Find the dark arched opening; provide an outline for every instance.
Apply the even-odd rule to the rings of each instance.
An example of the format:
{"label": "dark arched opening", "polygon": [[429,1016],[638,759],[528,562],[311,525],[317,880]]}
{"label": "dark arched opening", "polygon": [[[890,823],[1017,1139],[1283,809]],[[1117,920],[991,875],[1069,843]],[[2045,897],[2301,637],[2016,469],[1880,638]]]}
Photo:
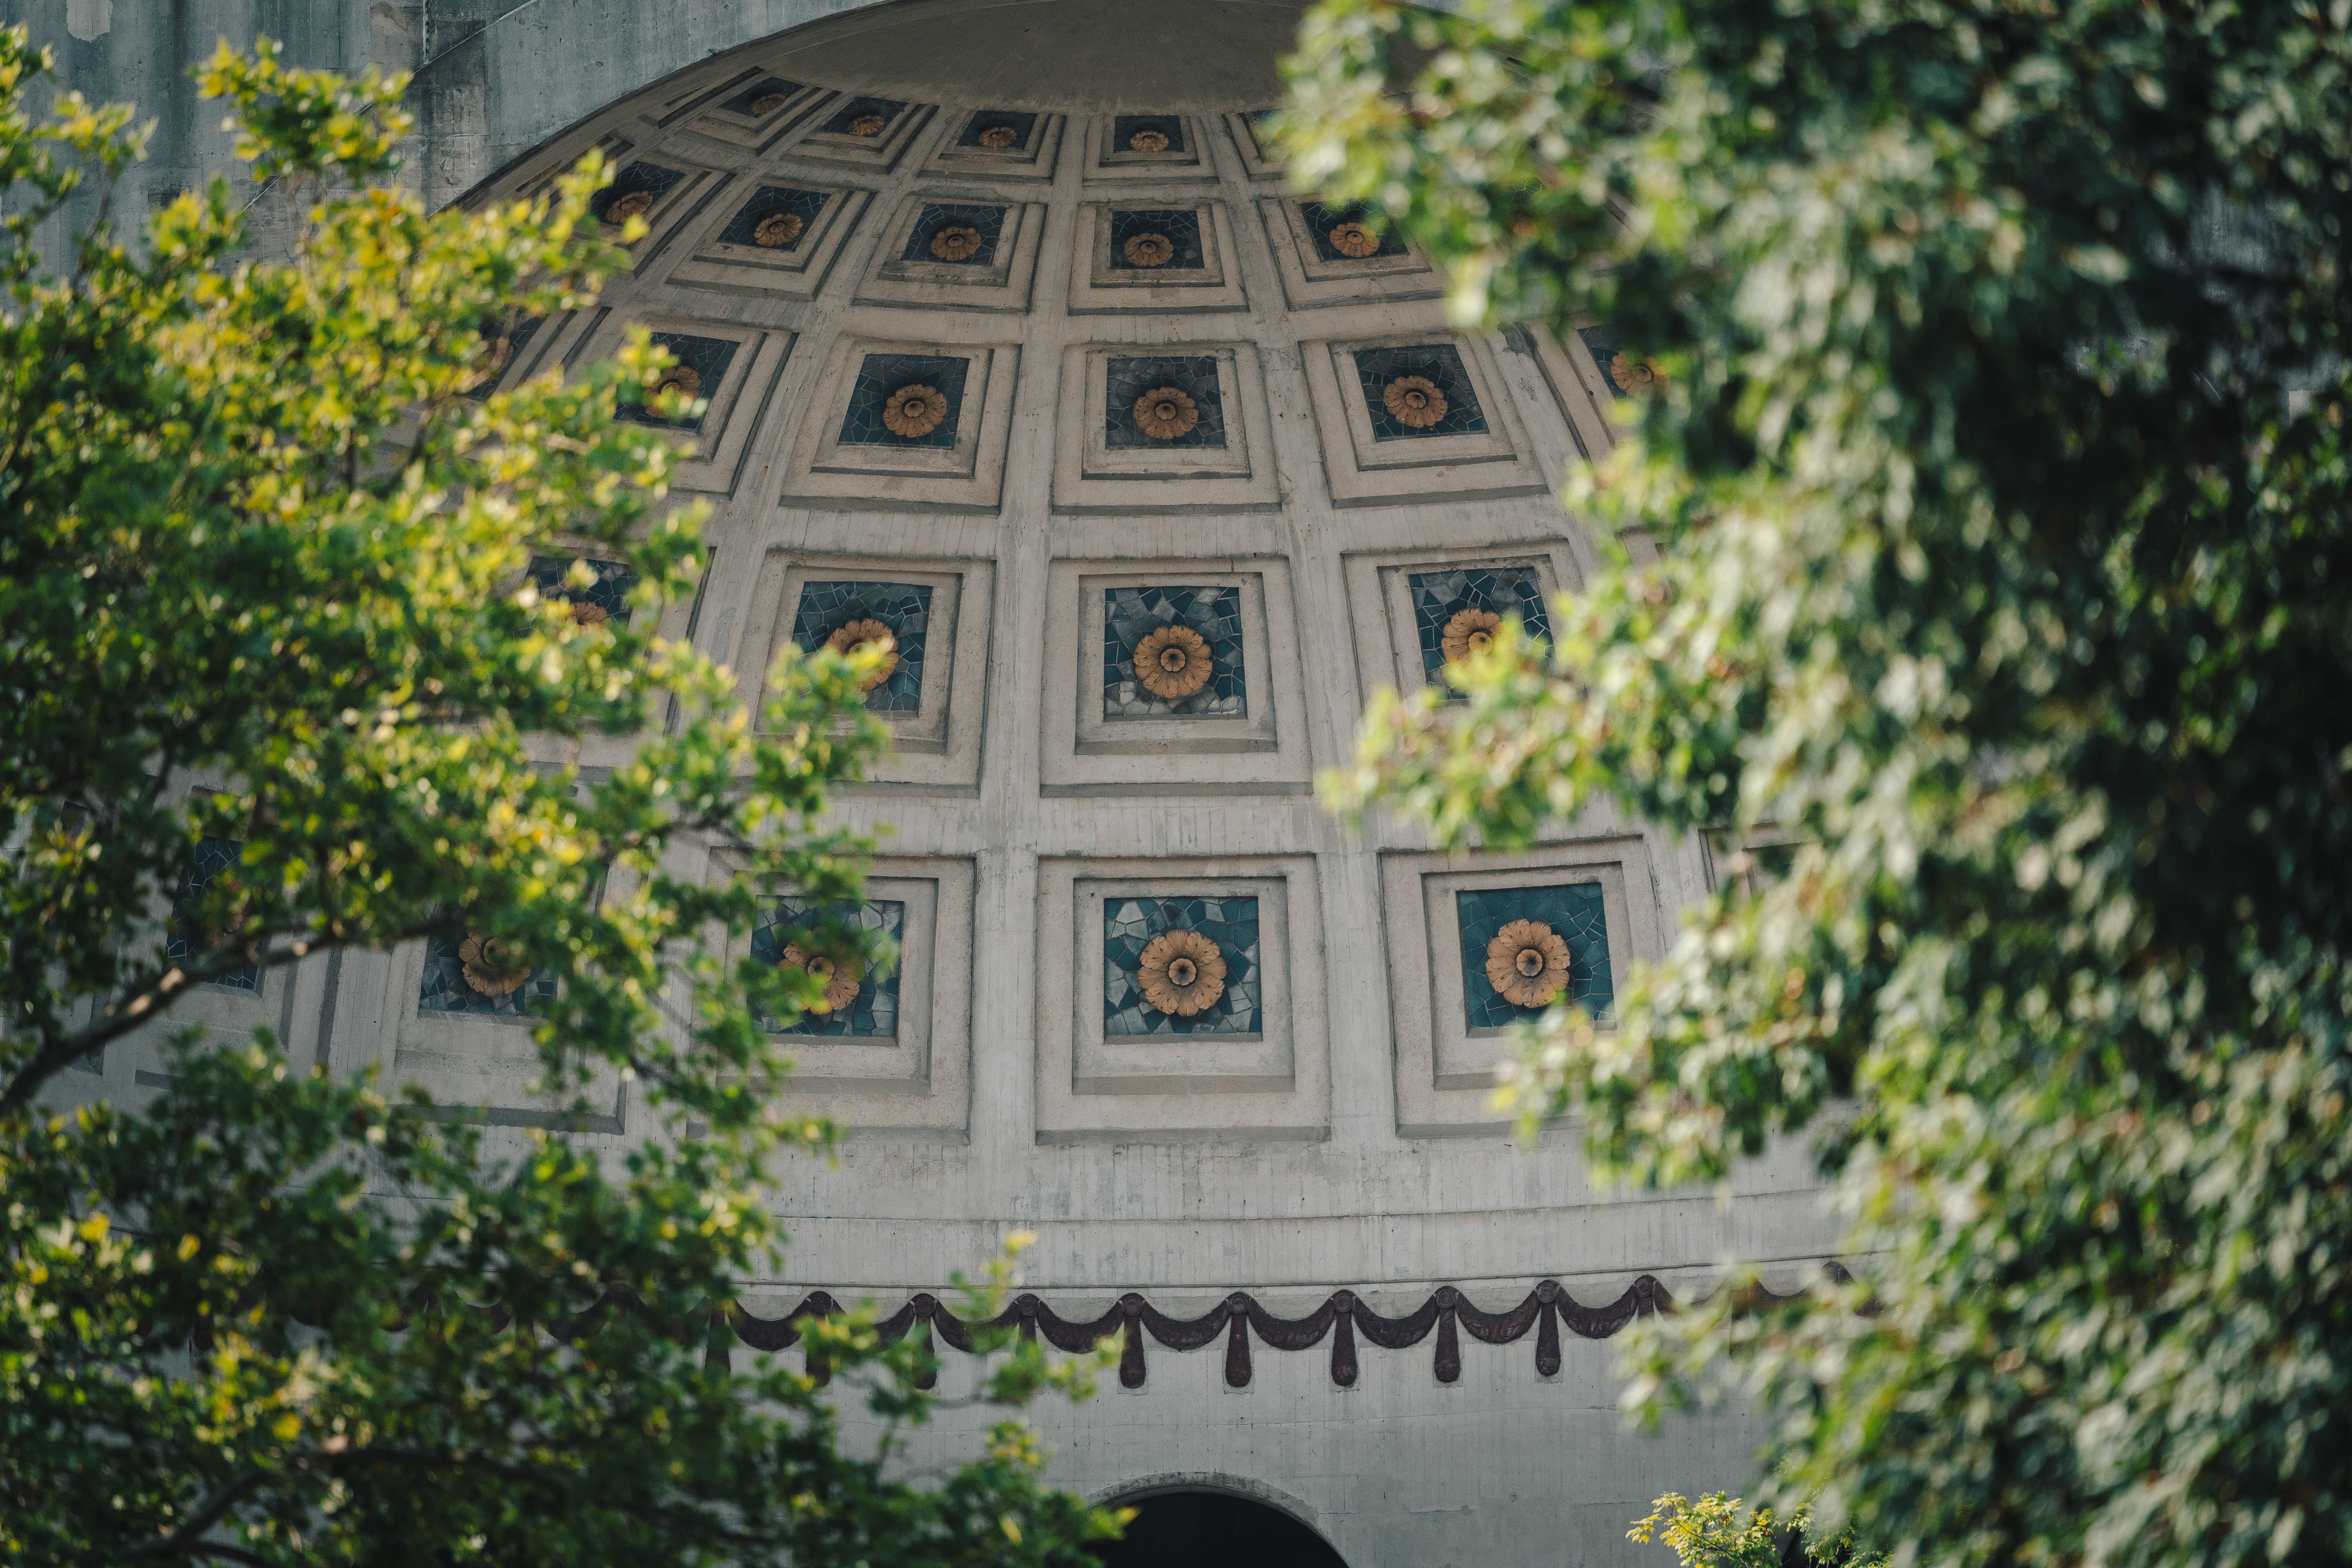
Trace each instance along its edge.
{"label": "dark arched opening", "polygon": [[1220,1568],[1346,1568],[1342,1559],[1311,1528],[1272,1506],[1232,1493],[1202,1489],[1159,1491],[1121,1504],[1138,1510],[1121,1540],[1098,1546],[1095,1552],[1103,1568],[1196,1568],[1210,1563]]}

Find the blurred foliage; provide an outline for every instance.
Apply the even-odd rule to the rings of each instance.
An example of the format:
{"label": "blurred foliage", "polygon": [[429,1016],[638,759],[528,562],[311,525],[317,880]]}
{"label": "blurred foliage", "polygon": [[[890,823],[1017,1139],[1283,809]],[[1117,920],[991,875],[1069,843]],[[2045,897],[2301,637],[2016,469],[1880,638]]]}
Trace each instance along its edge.
{"label": "blurred foliage", "polygon": [[[50,269],[36,239],[86,180],[106,196],[143,145],[129,111],[64,96],[37,122],[50,63],[18,27],[0,31],[0,1559],[35,1563],[961,1564],[1071,1563],[1111,1520],[1040,1485],[1037,1443],[1011,1408],[975,1459],[919,1488],[902,1477],[902,1431],[932,1410],[922,1338],[879,1344],[869,1316],[813,1328],[833,1391],[772,1358],[713,1355],[737,1282],[773,1272],[779,1162],[830,1142],[829,1127],[776,1112],[771,1092],[788,1067],[770,1029],[823,994],[812,975],[723,958],[776,887],[854,898],[865,844],[816,826],[829,786],[855,778],[883,740],[857,685],[881,654],[783,656],[755,727],[725,670],[650,629],[702,573],[701,508],[670,502],[671,436],[618,416],[666,363],[640,333],[614,363],[491,391],[493,353],[521,321],[583,309],[623,256],[583,216],[607,173],[593,156],[532,199],[432,215],[392,180],[404,132],[401,79],[347,80],[222,52],[202,72],[204,92],[230,105],[256,174],[310,208],[289,260],[254,260],[226,182],[179,195],[126,242],[100,212]],[[278,985],[299,958],[483,931],[556,985],[532,1021],[551,1127],[488,1131],[289,1059],[264,1030],[245,1046],[168,1037],[175,1003],[248,969]],[[533,551],[624,563],[644,615],[576,619],[525,575]],[[163,1048],[169,1083],[138,1109],[88,1102],[92,1052]],[[1008,1342],[981,1394],[1010,1406],[1089,1373]],[[564,760],[592,736],[644,736],[627,763],[593,775]],[[620,1092],[634,1134],[625,1152],[570,1131]],[[199,900],[172,903],[205,838],[237,847]],[[864,1399],[883,1437],[846,1439],[835,1406]],[[836,955],[879,964],[891,953],[837,931]]]}
{"label": "blurred foliage", "polygon": [[1641,1410],[1703,1393],[1729,1366],[1778,1417],[1766,1504],[1798,1507],[1919,1563],[2303,1563],[2352,1557],[2352,518],[2345,426],[2352,169],[2352,4],[2173,5],[2140,0],[1649,0],[1548,5],[1476,0],[1444,16],[1375,0],[1325,0],[1307,23],[1282,126],[1296,179],[1329,198],[1373,200],[1448,273],[1460,322],[1606,326],[1664,379],[1619,407],[1624,439],[1570,480],[1567,503],[1612,539],[1609,565],[1554,609],[1555,647],[1505,638],[1462,674],[1466,700],[1381,699],[1329,800],[1425,818],[1443,841],[1512,844],[1604,801],[1715,845],[1720,883],[1669,955],[1621,989],[1614,1027],[1559,1012],[1523,1038],[1508,1094],[1528,1123],[1575,1111],[1602,1173],[1643,1184],[1713,1181],[1783,1132],[1811,1135],[1864,1282],[1772,1310],[1735,1290],[1635,1340]]}

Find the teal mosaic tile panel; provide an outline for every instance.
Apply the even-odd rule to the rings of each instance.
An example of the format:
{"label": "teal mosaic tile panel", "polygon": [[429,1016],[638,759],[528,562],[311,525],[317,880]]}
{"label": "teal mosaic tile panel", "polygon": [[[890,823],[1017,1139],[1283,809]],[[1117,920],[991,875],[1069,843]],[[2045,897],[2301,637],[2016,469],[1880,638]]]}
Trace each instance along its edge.
{"label": "teal mosaic tile panel", "polygon": [[820,647],[836,630],[852,622],[872,618],[889,626],[897,645],[898,662],[889,678],[868,692],[866,705],[870,712],[919,712],[932,590],[931,585],[862,581],[810,581],[803,584],[792,638],[803,651]]}
{"label": "teal mosaic tile panel", "polygon": [[[955,444],[970,362],[961,357],[882,353],[865,356],[853,385],[837,439],[844,444],[926,448],[951,448]],[[889,429],[884,419],[884,407],[893,394],[905,387],[918,384],[929,386],[946,397],[947,412],[937,426],[924,435],[901,437]]]}
{"label": "teal mosaic tile panel", "polygon": [[[236,868],[241,861],[241,843],[205,835],[199,841],[173,891],[172,913],[165,928],[164,957],[168,963],[184,965],[202,953],[208,945],[192,922],[204,897],[217,878]],[[208,983],[238,992],[257,993],[261,973],[257,964],[226,973]]]}
{"label": "teal mosaic tile panel", "polygon": [[[1406,254],[1406,248],[1391,227],[1363,204],[1329,205],[1307,201],[1300,205],[1319,259],[1327,263],[1364,260]],[[1339,250],[1331,241],[1331,230],[1344,223],[1362,223],[1379,237],[1378,248],[1360,257]]]}
{"label": "teal mosaic tile panel", "polygon": [[1519,919],[1540,921],[1566,942],[1570,956],[1570,984],[1561,1000],[1584,1008],[1596,1019],[1607,1019],[1614,999],[1602,889],[1598,883],[1580,882],[1547,886],[1486,889],[1460,891],[1456,896],[1467,1026],[1474,1029],[1500,1027],[1541,1016],[1546,1008],[1517,1006],[1494,989],[1486,976],[1487,946],[1505,926]]}
{"label": "teal mosaic tile panel", "polygon": [[[955,144],[959,148],[1010,152],[1026,147],[1032,137],[1038,117],[1036,113],[1007,110],[984,110],[971,115]],[[1002,129],[1013,132],[1012,140],[1003,148],[993,148],[983,139],[989,132]]]}
{"label": "teal mosaic tile panel", "polygon": [[604,610],[614,622],[625,622],[630,615],[628,597],[639,580],[636,573],[620,563],[592,558],[582,558],[596,577],[593,584],[584,588],[572,587],[567,580],[575,558],[567,556],[533,555],[528,572],[543,598],[568,603],[590,603]]}
{"label": "teal mosaic tile panel", "polygon": [[879,140],[887,135],[891,126],[907,106],[903,101],[874,97],[861,96],[851,99],[835,112],[821,127],[824,132],[839,134],[856,134],[852,128],[856,121],[869,115],[880,115],[884,124],[872,133],[869,139]]}
{"label": "teal mosaic tile panel", "polygon": [[[909,237],[902,250],[901,260],[982,268],[994,265],[1007,208],[1001,205],[957,203],[928,203],[923,205]],[[935,254],[930,247],[941,230],[953,226],[971,227],[980,237],[980,245],[971,254],[960,258],[944,258]]]}
{"label": "teal mosaic tile panel", "polygon": [[589,200],[589,213],[601,223],[605,221],[605,215],[614,203],[629,195],[644,193],[655,203],[684,177],[681,171],[658,164],[645,163],[633,163],[622,167],[610,184],[594,194]]}
{"label": "teal mosaic tile panel", "polygon": [[557,987],[554,978],[536,969],[518,989],[494,997],[477,991],[464,978],[461,947],[464,938],[460,935],[430,937],[417,998],[420,1013],[473,1016],[511,1020],[529,1019],[536,1005],[554,998]]}
{"label": "teal mosaic tile panel", "polygon": [[[1223,449],[1228,445],[1215,356],[1153,356],[1110,359],[1106,369],[1106,446],[1114,450],[1161,447]],[[1137,416],[1136,405],[1145,393],[1171,386],[1184,393],[1193,402],[1196,422],[1190,430],[1172,437],[1154,437],[1146,433]]]}
{"label": "teal mosaic tile panel", "polygon": [[1114,116],[1110,150],[1116,153],[1137,151],[1131,143],[1138,132],[1155,132],[1166,138],[1165,153],[1183,153],[1189,151],[1183,117],[1173,114],[1130,114]]}
{"label": "teal mosaic tile panel", "polygon": [[[819,216],[834,194],[790,186],[762,185],[740,207],[717,237],[720,243],[770,249],[782,256],[799,250],[812,237]],[[758,247],[758,229],[769,217],[785,215],[797,216],[802,228],[789,244],[773,247]]]}
{"label": "teal mosaic tile panel", "polygon": [[1446,660],[1442,643],[1447,624],[1464,609],[1486,610],[1502,616],[1517,616],[1529,635],[1549,639],[1549,621],[1537,574],[1532,568],[1465,566],[1439,572],[1409,574],[1408,586],[1425,677],[1434,683]]}
{"label": "teal mosaic tile panel", "polygon": [[749,116],[762,112],[753,106],[762,99],[772,97],[789,98],[803,90],[803,85],[777,77],[771,76],[753,84],[722,102],[719,107],[730,112]]}
{"label": "teal mosaic tile panel", "polygon": [[[904,941],[905,904],[897,900],[872,900],[856,903],[826,903],[779,896],[761,916],[751,933],[751,950],[755,961],[771,965],[781,963],[786,947],[797,941],[806,947],[827,919],[844,926],[887,934],[895,941]],[[829,1014],[807,1014],[789,1026],[763,1019],[770,1032],[791,1037],[896,1038],[898,1025],[899,968],[896,964],[878,978],[869,970],[850,1004]]]}
{"label": "teal mosaic tile panel", "polygon": [[[1367,405],[1375,439],[1384,441],[1486,432],[1489,428],[1457,349],[1448,342],[1360,350],[1354,353],[1360,388]],[[1395,417],[1386,406],[1385,391],[1391,382],[1404,375],[1426,378],[1444,395],[1447,405],[1444,416],[1432,425],[1415,427]]]}
{"label": "teal mosaic tile panel", "polygon": [[[1206,263],[1198,213],[1194,208],[1177,209],[1120,209],[1109,214],[1109,264],[1113,270],[1149,273],[1202,270]],[[1167,239],[1173,249],[1168,259],[1155,267],[1148,267],[1129,258],[1126,249],[1130,239],[1156,234]]]}
{"label": "teal mosaic tile panel", "polygon": [[650,335],[652,344],[668,351],[680,367],[693,371],[698,378],[698,389],[688,402],[705,400],[704,411],[671,419],[656,411],[649,396],[644,401],[622,404],[617,410],[620,417],[665,428],[700,431],[708,414],[707,402],[717,391],[740,346],[737,341],[655,331]]}
{"label": "teal mosaic tile panel", "polygon": [[[1246,686],[1239,589],[1232,586],[1181,586],[1113,587],[1106,590],[1102,680],[1105,720],[1184,717],[1246,717]],[[1205,640],[1213,667],[1206,683],[1187,697],[1171,700],[1155,695],[1140,683],[1132,666],[1137,647],[1153,631],[1175,623],[1189,626]]]}
{"label": "teal mosaic tile panel", "polygon": [[[1115,899],[1105,902],[1104,1032],[1108,1038],[1158,1035],[1255,1035],[1262,1032],[1264,1005],[1258,900],[1254,896]],[[1190,1017],[1159,1012],[1146,1002],[1139,974],[1141,953],[1154,937],[1173,930],[1195,931],[1214,942],[1226,968],[1223,991],[1215,1003]]]}

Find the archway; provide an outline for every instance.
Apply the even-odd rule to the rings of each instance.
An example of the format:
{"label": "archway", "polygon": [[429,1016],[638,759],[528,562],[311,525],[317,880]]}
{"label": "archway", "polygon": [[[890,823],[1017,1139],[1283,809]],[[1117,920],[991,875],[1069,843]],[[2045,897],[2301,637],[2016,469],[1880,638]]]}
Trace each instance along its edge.
{"label": "archway", "polygon": [[1121,1500],[1139,1511],[1121,1540],[1096,1549],[1102,1568],[1193,1568],[1213,1563],[1221,1568],[1346,1568],[1343,1560],[1312,1528],[1271,1505],[1232,1492],[1204,1489],[1180,1489]]}

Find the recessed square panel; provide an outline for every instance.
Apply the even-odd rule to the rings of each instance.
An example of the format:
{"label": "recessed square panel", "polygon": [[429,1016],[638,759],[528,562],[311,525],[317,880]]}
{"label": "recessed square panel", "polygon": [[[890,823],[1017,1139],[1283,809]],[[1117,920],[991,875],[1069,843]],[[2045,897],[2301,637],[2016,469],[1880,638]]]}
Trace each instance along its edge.
{"label": "recessed square panel", "polygon": [[1093,204],[1083,211],[1078,236],[1089,250],[1072,273],[1071,310],[1078,313],[1142,310],[1168,313],[1243,310],[1246,304],[1235,259],[1230,219],[1222,202],[1158,200]]}
{"label": "recessed square panel", "polygon": [[900,965],[873,969],[821,957],[826,937],[835,930],[877,932],[903,946],[907,929],[906,901],[884,899],[827,902],[786,896],[771,897],[752,927],[749,952],[754,961],[769,967],[790,965],[806,970],[818,962],[830,968],[827,991],[798,1017],[788,1021],[761,1017],[769,1031],[792,1038],[897,1039],[899,1031]]}
{"label": "recessed square panel", "polygon": [[1287,562],[1262,561],[1158,563],[1055,562],[1050,569],[1041,787],[1048,794],[1303,793],[1311,775]]}
{"label": "recessed square panel", "polygon": [[755,714],[765,699],[767,674],[777,652],[790,644],[806,649],[872,640],[878,626],[892,637],[896,662],[866,695],[866,710],[890,730],[894,753],[873,763],[866,776],[876,783],[960,790],[976,787],[984,702],[993,572],[988,561],[787,553],[778,550],[761,563],[741,644],[719,651],[738,671],[738,696]]}
{"label": "recessed square panel", "polygon": [[551,362],[560,355],[565,363],[609,359],[619,352],[632,325],[639,324],[678,362],[656,384],[674,386],[683,398],[701,402],[702,408],[670,418],[652,406],[652,386],[646,402],[624,406],[622,417],[674,433],[677,449],[670,481],[677,489],[709,492],[730,491],[738,479],[751,432],[772,391],[793,342],[791,333],[664,315],[632,317],[617,311],[601,311],[576,329],[567,328],[563,342],[549,352]]}
{"label": "recessed square panel", "polygon": [[906,448],[949,449],[954,447],[962,411],[969,362],[958,356],[868,353],[860,361],[841,420],[837,439],[842,445],[867,445]]}
{"label": "recessed square panel", "polygon": [[828,96],[824,89],[769,70],[753,70],[728,85],[700,109],[684,129],[690,134],[707,137],[732,147],[759,151],[770,145]]}
{"label": "recessed square panel", "polygon": [[1318,900],[1312,856],[1172,859],[1043,859],[1038,866],[1037,1126],[1041,1142],[1100,1137],[1318,1137],[1328,1121],[1328,1070]]}
{"label": "recessed square panel", "polygon": [[1294,310],[1437,298],[1444,292],[1444,279],[1396,230],[1379,216],[1360,205],[1328,205],[1267,195],[1258,200],[1259,214],[1282,280],[1286,300]]}
{"label": "recessed square panel", "polygon": [[630,217],[644,219],[646,234],[629,247],[634,265],[643,266],[667,248],[681,221],[687,219],[719,176],[710,172],[664,160],[638,157],[622,163],[610,184],[590,196],[588,213],[606,240],[617,243]]}
{"label": "recessed square panel", "polygon": [[779,142],[777,150],[797,160],[822,161],[881,172],[894,167],[934,113],[932,106],[872,95],[844,94],[816,108],[795,132]]}
{"label": "recessed square panel", "polygon": [[944,310],[1020,312],[1027,310],[1046,213],[1043,204],[1009,202],[971,191],[919,191],[902,201],[888,218],[856,297],[860,302]]}
{"label": "recessed square panel", "polygon": [[1658,952],[1654,903],[1629,900],[1629,888],[1648,888],[1647,848],[1640,839],[1620,838],[1593,843],[1548,846],[1507,855],[1384,854],[1381,868],[1392,1017],[1396,1028],[1400,1131],[1408,1135],[1495,1126],[1490,1097],[1511,1027],[1560,1001],[1584,1005],[1605,1022],[1628,965]]}
{"label": "recessed square panel", "polygon": [[1483,339],[1428,335],[1305,344],[1303,350],[1327,479],[1337,505],[1374,504],[1437,496],[1462,497],[1536,493],[1548,487],[1523,424],[1507,394],[1490,348]]}
{"label": "recessed square panel", "polygon": [[1214,178],[1214,168],[1208,155],[1202,120],[1191,115],[1171,112],[1145,112],[1095,116],[1086,122],[1085,177],[1089,181],[1153,179],[1164,181]]}
{"label": "recessed square panel", "polygon": [[1474,651],[1508,618],[1517,617],[1528,635],[1549,640],[1551,636],[1549,601],[1582,580],[1567,542],[1554,538],[1433,550],[1349,553],[1342,560],[1365,697],[1372,687],[1390,685],[1409,692],[1429,684],[1441,684],[1445,665]]}
{"label": "recessed square panel", "polygon": [[926,174],[971,174],[995,180],[1049,181],[1053,176],[1065,123],[1064,116],[1053,113],[992,108],[949,111],[947,125],[922,168]]}
{"label": "recessed square panel", "polygon": [[820,289],[870,199],[870,192],[796,176],[746,174],[733,179],[713,197],[707,212],[681,238],[663,282],[730,291],[751,290],[793,299],[812,299]]}
{"label": "recessed square panel", "polygon": [[[566,554],[533,554],[527,572],[542,599],[571,605],[573,618],[592,625],[606,622],[627,624],[632,613],[628,601],[638,582],[638,574],[622,563]],[[592,579],[583,586],[572,581],[576,565]]]}
{"label": "recessed square panel", "polygon": [[1018,350],[1011,345],[940,345],[845,338],[836,342],[824,374],[802,392],[802,411],[786,481],[786,497],[891,510],[908,508],[993,510],[1000,504]]}
{"label": "recessed square panel", "polygon": [[1198,343],[1166,349],[1139,349],[1113,344],[1073,345],[1065,351],[1065,393],[1057,405],[1053,500],[1056,510],[1080,511],[1230,510],[1272,507],[1279,501],[1265,391],[1255,344]]}
{"label": "recessed square panel", "polygon": [[711,415],[709,397],[725,384],[727,373],[742,344],[735,339],[671,331],[651,332],[651,343],[670,354],[677,363],[659,375],[655,391],[673,390],[682,402],[685,411],[667,416],[656,407],[656,398],[650,395],[642,401],[623,403],[618,416],[634,422],[699,433]]}
{"label": "recessed square panel", "polygon": [[1266,123],[1274,112],[1271,109],[1225,113],[1223,120],[1247,175],[1254,182],[1279,181],[1286,173],[1285,163],[1277,148],[1274,147],[1265,132]]}

